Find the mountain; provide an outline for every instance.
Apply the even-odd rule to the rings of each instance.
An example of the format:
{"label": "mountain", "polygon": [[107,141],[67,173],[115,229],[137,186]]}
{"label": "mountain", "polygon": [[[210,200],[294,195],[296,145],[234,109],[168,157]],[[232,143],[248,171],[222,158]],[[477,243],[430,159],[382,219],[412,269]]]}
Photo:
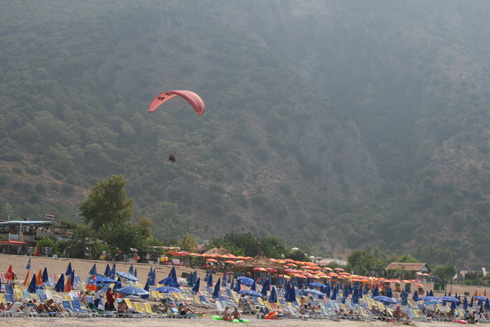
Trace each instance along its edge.
{"label": "mountain", "polygon": [[[52,208],[62,220],[80,221],[76,206],[97,182],[117,173],[126,177],[128,194],[136,200],[137,215],[152,219],[154,236],[172,239],[186,230],[205,239],[231,231],[273,234],[310,252],[340,255],[354,248],[376,245],[385,249],[415,253],[420,260],[444,260],[467,266],[480,266],[490,255],[484,246],[490,208],[488,185],[488,117],[490,96],[488,55],[489,5],[483,1],[414,1],[402,3],[387,1],[210,1],[86,1],[82,3],[65,0],[39,4],[21,1],[0,4],[4,17],[0,23],[0,186],[0,216],[39,217]],[[207,106],[204,115],[198,117],[184,100],[172,99],[151,115],[147,110],[150,101],[161,91],[186,88],[200,94]],[[166,160],[172,150],[179,160],[175,165]]]}

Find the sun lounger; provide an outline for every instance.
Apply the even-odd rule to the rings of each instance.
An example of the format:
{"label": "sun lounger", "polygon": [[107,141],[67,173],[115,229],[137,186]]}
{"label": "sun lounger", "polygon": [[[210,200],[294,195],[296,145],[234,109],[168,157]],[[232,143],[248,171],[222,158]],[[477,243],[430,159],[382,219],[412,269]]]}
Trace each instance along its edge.
{"label": "sun lounger", "polygon": [[5,317],[12,317],[20,315],[17,312],[21,306],[23,304],[20,302],[13,302],[8,309],[0,312],[0,316]]}

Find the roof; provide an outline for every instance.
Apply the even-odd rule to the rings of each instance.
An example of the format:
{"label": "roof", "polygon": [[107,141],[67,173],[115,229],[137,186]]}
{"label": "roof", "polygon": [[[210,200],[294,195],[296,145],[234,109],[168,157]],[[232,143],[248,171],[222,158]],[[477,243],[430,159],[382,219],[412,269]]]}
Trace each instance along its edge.
{"label": "roof", "polygon": [[222,247],[218,244],[218,246],[207,251],[203,254],[216,254],[223,255],[230,254],[230,252],[229,251]]}
{"label": "roof", "polygon": [[282,274],[285,269],[283,265],[270,260],[265,255],[261,250],[257,255],[257,256],[253,258],[237,264],[234,268],[235,271],[248,271],[252,272],[254,268],[270,268],[277,269]]}
{"label": "roof", "polygon": [[55,222],[53,221],[39,221],[21,220],[14,220],[16,221],[10,220],[12,221],[6,221],[0,222],[0,225],[16,225],[20,224],[25,225],[42,225],[47,224],[51,225]]}
{"label": "roof", "polygon": [[8,240],[1,240],[0,243],[2,245],[26,245],[26,242],[22,241]]}
{"label": "roof", "polygon": [[428,267],[426,263],[415,263],[397,262],[393,262],[385,269],[388,270],[395,270],[395,269],[408,271],[412,271],[419,272],[417,271],[426,272],[430,272],[430,268]]}

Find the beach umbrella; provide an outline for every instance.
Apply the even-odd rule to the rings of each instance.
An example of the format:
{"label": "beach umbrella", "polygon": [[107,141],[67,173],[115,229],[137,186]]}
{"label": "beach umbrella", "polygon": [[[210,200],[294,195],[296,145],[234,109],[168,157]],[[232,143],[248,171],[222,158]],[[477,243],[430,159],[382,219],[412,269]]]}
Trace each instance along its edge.
{"label": "beach umbrella", "polygon": [[330,298],[332,300],[336,300],[337,295],[338,291],[337,287],[334,287]]}
{"label": "beach umbrella", "polygon": [[64,274],[62,273],[55,286],[55,291],[60,293],[64,291]]}
{"label": "beach umbrella", "polygon": [[32,294],[32,293],[36,293],[36,291],[37,279],[36,274],[34,274],[28,287],[27,291]]}
{"label": "beach umbrella", "polygon": [[459,304],[459,300],[457,298],[449,296],[443,296],[438,298],[442,301],[452,302],[455,302]]}
{"label": "beach umbrella", "polygon": [[200,278],[198,278],[198,279],[194,285],[192,289],[193,292],[198,293],[200,292]]}
{"label": "beach umbrella", "polygon": [[363,298],[363,292],[362,285],[360,285],[358,292],[358,297],[359,299]]}
{"label": "beach umbrella", "polygon": [[110,278],[111,277],[113,279],[117,278],[116,277],[116,264],[114,263],[112,267],[111,274]]}
{"label": "beach umbrella", "polygon": [[208,277],[207,284],[208,287],[212,287],[213,285],[213,277],[211,273]]}
{"label": "beach umbrella", "polygon": [[473,307],[473,297],[472,297],[468,306],[471,308]]}
{"label": "beach umbrella", "polygon": [[312,294],[323,297],[324,295],[323,293],[315,289],[304,289],[301,291],[305,294]]}
{"label": "beach umbrella", "polygon": [[[193,284],[193,273],[189,273],[186,279],[187,285],[187,286],[192,288]],[[151,269],[150,267],[150,271],[149,275],[151,273]]]}
{"label": "beach umbrella", "polygon": [[218,279],[217,283],[216,283],[212,297],[214,298],[218,298],[219,297],[220,287],[220,279]]}
{"label": "beach umbrella", "polygon": [[373,298],[374,297],[379,295],[379,288],[377,284],[372,293]]}
{"label": "beach umbrella", "polygon": [[487,299],[487,297],[483,296],[475,296],[474,299],[481,301],[486,301]]}
{"label": "beach umbrella", "polygon": [[264,297],[258,292],[254,291],[245,289],[246,290],[242,290],[239,292],[238,293],[247,295],[251,296],[260,297]]}
{"label": "beach umbrella", "polygon": [[241,289],[241,282],[239,278],[238,277],[237,282],[233,290],[238,293]]}
{"label": "beach umbrella", "polygon": [[69,262],[69,264],[65,273],[66,276],[70,276],[72,273],[72,269],[71,262]]}
{"label": "beach umbrella", "polygon": [[267,296],[267,294],[270,288],[270,284],[268,279],[266,279],[262,287],[262,289],[261,293],[263,296]]}
{"label": "beach umbrella", "polygon": [[375,296],[377,297],[373,297],[373,299],[381,302],[393,304],[396,303],[396,300],[392,299],[391,297],[383,296]]}
{"label": "beach umbrella", "polygon": [[149,281],[148,278],[145,284],[144,290],[148,292],[148,295],[143,295],[141,296],[143,299],[147,299],[149,298],[150,290]]}
{"label": "beach umbrella", "polygon": [[401,304],[402,306],[406,306],[408,303],[408,295],[403,289],[400,296],[401,298]]}
{"label": "beach umbrella", "polygon": [[72,270],[72,271],[69,281],[70,279],[70,284],[72,288],[74,283],[75,277],[75,270]]}
{"label": "beach umbrella", "polygon": [[47,268],[48,267],[45,267],[42,275],[42,279],[43,283],[48,283],[49,281],[48,273]]}
{"label": "beach umbrella", "polygon": [[485,302],[484,309],[488,311],[489,309],[490,311],[490,303],[488,297]]}
{"label": "beach umbrella", "polygon": [[[110,277],[111,275],[111,269],[109,264],[107,264],[106,267],[104,274],[105,277]],[[95,264],[94,265],[95,267]]]}
{"label": "beach umbrella", "polygon": [[[116,283],[117,281],[113,279],[106,277],[97,277],[93,282],[95,282],[97,284],[107,284]],[[90,281],[92,282],[92,280]]]}
{"label": "beach umbrella", "polygon": [[465,297],[463,301],[463,309],[465,309],[466,310],[468,306],[468,302],[466,296]]}
{"label": "beach umbrella", "polygon": [[330,298],[330,287],[328,284],[324,286],[322,290],[323,293],[326,293],[324,294],[328,297],[326,298]]}
{"label": "beach umbrella", "polygon": [[359,302],[359,298],[358,293],[359,295],[359,290],[356,288],[355,287],[353,292],[352,299],[352,303],[357,304]]}
{"label": "beach umbrella", "polygon": [[289,292],[288,297],[289,301],[287,302],[294,302],[294,301],[296,298],[295,285],[293,284],[292,283],[289,289]]}
{"label": "beach umbrella", "polygon": [[129,269],[129,273],[132,275],[134,275],[134,268],[132,263]]}
{"label": "beach umbrella", "polygon": [[234,288],[234,279],[232,279],[231,282],[230,289],[233,290]]}
{"label": "beach umbrella", "polygon": [[65,293],[69,293],[71,291],[72,287],[72,285],[71,276],[69,276],[68,275],[67,280],[64,287],[64,291]]}
{"label": "beach umbrella", "polygon": [[277,292],[275,286],[273,286],[269,297],[268,300],[271,303],[276,303],[278,301],[277,296]]}
{"label": "beach umbrella", "polygon": [[226,271],[223,277],[223,279],[221,283],[221,286],[226,287],[227,283],[226,275]]}
{"label": "beach umbrella", "polygon": [[162,287],[156,288],[155,290],[161,293],[177,293],[184,292],[181,289],[173,287],[168,286],[164,286]]}
{"label": "beach umbrella", "polygon": [[121,277],[124,278],[125,278],[131,281],[138,281],[138,278],[137,278],[133,275],[131,273],[123,272],[117,272],[116,274]]}
{"label": "beach umbrella", "polygon": [[317,282],[312,282],[307,285],[310,287],[323,287],[324,285],[324,284]]}
{"label": "beach umbrella", "polygon": [[[28,271],[25,278],[23,285],[26,286],[29,280],[30,272],[30,270],[28,270]],[[0,290],[1,288],[1,279],[0,281]]]}
{"label": "beach umbrella", "polygon": [[[97,273],[96,265],[94,262],[94,264],[89,272],[89,275],[96,275]],[[108,277],[110,276],[105,276]]]}
{"label": "beach umbrella", "polygon": [[116,292],[120,294],[137,296],[148,295],[149,293],[149,292],[143,289],[133,286],[128,286],[119,289],[118,288]]}
{"label": "beach umbrella", "polygon": [[237,280],[241,282],[240,283],[248,286],[252,286],[252,285],[254,282],[254,280],[250,278],[246,277],[238,277]]}
{"label": "beach umbrella", "polygon": [[250,289],[250,290],[255,291],[256,291],[256,284],[255,279],[254,281]]}
{"label": "beach umbrella", "polygon": [[134,276],[137,277],[137,268],[135,268],[134,271]]}
{"label": "beach umbrella", "polygon": [[418,301],[419,297],[418,299],[418,294],[417,290],[415,290],[412,298],[414,301]]}
{"label": "beach umbrella", "polygon": [[42,273],[40,269],[37,275],[37,280],[36,278],[37,285],[41,285],[39,286],[43,285],[42,277]]}
{"label": "beach umbrella", "polygon": [[387,289],[386,296],[391,298],[393,297],[393,293],[391,288],[390,287]]}
{"label": "beach umbrella", "polygon": [[432,289],[431,291],[430,289],[429,296],[434,296]]}
{"label": "beach umbrella", "polygon": [[26,269],[29,270],[30,270],[31,266],[31,259],[30,257],[26,266]]}

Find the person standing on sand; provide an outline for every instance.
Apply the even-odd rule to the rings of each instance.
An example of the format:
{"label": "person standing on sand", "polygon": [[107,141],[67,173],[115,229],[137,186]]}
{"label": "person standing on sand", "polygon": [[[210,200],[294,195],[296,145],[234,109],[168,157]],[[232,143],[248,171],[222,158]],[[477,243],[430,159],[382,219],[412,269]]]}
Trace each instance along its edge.
{"label": "person standing on sand", "polygon": [[113,294],[114,294],[111,288],[108,288],[107,292],[106,293],[106,297],[105,310],[108,311],[115,311],[114,300],[115,302],[114,298]]}
{"label": "person standing on sand", "polygon": [[97,288],[95,294],[94,305],[95,303],[95,308],[98,308],[103,296],[102,286],[97,286]]}

